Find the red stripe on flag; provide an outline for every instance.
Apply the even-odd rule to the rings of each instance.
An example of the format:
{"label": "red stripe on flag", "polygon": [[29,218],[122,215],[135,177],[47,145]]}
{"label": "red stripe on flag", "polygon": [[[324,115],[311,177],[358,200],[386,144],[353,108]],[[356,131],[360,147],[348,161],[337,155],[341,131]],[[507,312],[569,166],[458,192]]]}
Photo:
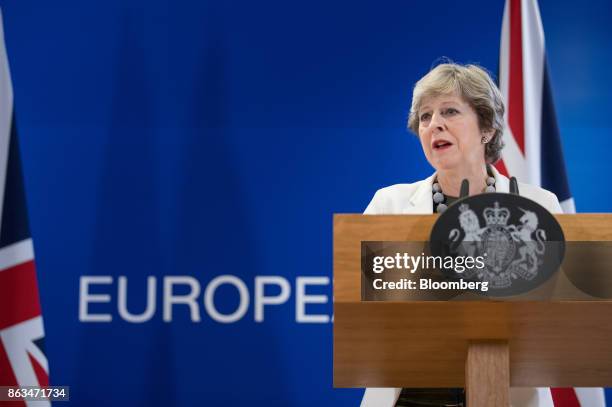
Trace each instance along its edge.
{"label": "red stripe on flag", "polygon": [[0,330],[13,325],[33,318],[41,314],[40,304],[38,294],[35,264],[33,260],[10,268],[0,271]]}
{"label": "red stripe on flag", "polygon": [[510,177],[509,173],[505,164],[503,161],[503,159],[501,159],[494,165],[499,172],[503,175],[507,177]]}
{"label": "red stripe on flag", "polygon": [[38,381],[38,386],[48,386],[49,384],[49,379],[48,374],[36,359],[28,352],[28,356]]}
{"label": "red stripe on flag", "polygon": [[510,0],[510,36],[509,81],[508,112],[508,118],[509,126],[516,141],[523,155],[525,154],[524,127],[524,110],[523,87],[522,27],[521,8],[521,0]]}
{"label": "red stripe on flag", "polygon": [[553,399],[553,403],[555,407],[581,407],[580,403],[573,388],[551,388],[551,394]]}

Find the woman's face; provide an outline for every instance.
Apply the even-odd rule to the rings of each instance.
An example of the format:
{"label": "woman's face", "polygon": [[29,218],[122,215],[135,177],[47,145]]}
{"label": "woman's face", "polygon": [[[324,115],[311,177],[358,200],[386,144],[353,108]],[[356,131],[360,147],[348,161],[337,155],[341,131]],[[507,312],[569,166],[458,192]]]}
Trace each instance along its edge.
{"label": "woman's face", "polygon": [[485,164],[484,149],[481,139],[485,135],[489,138],[491,133],[484,133],[480,130],[477,115],[470,105],[456,94],[438,96],[424,99],[418,113],[419,121],[419,137],[426,157],[430,164],[438,171],[451,170],[457,170]]}

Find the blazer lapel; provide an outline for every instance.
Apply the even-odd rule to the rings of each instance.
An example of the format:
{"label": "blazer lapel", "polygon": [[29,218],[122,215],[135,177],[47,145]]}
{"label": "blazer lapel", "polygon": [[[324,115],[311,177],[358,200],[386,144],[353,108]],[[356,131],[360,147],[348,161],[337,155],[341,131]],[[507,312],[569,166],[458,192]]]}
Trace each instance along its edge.
{"label": "blazer lapel", "polygon": [[420,183],[416,190],[409,201],[409,205],[406,209],[406,213],[421,214],[433,214],[432,186],[433,182],[435,178],[436,172],[429,177],[422,181]]}
{"label": "blazer lapel", "polygon": [[492,172],[495,178],[496,182],[495,186],[496,188],[496,192],[500,192],[507,193],[509,192],[509,179],[497,171],[497,170],[494,166],[490,166]]}

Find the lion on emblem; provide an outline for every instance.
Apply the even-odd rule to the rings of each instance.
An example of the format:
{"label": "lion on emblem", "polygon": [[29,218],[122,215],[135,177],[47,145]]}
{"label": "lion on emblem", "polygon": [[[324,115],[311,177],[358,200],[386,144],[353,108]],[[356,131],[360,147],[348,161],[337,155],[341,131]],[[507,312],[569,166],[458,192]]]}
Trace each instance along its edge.
{"label": "lion on emblem", "polygon": [[[475,212],[466,205],[461,205],[460,209],[459,222],[464,233],[464,237],[461,241],[459,240],[460,232],[458,229],[453,229],[449,235],[449,239],[454,243],[451,251],[459,251],[462,255],[473,256],[481,251],[482,235],[487,228],[481,228],[479,219]],[[462,246],[458,247],[460,243]]]}

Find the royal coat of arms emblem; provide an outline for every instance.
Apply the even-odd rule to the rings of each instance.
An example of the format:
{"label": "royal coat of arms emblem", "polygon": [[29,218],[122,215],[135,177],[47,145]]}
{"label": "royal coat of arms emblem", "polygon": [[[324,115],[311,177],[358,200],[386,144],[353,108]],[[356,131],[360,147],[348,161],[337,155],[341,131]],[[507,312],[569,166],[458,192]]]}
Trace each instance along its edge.
{"label": "royal coat of arms emblem", "polygon": [[492,288],[506,288],[511,286],[513,280],[520,278],[531,280],[536,276],[539,265],[543,263],[542,259],[545,253],[546,232],[538,226],[538,217],[534,212],[519,208],[523,213],[519,220],[519,224],[507,224],[510,217],[510,209],[503,207],[496,201],[493,207],[488,207],[483,210],[483,217],[486,223],[482,228],[479,219],[475,212],[466,204],[460,204],[459,209],[459,222],[463,231],[463,235],[457,228],[450,231],[448,238],[455,243],[454,253],[473,257],[479,254],[485,254],[485,266],[482,270],[472,269],[466,272],[466,278],[473,278],[476,273],[481,281],[488,281]]}
{"label": "royal coat of arms emblem", "polygon": [[563,233],[556,219],[544,208],[535,202],[518,195],[499,193],[489,193],[462,199],[450,207],[438,220],[433,228],[430,242],[432,253],[447,256],[482,256],[484,260],[484,268],[469,268],[459,273],[452,270],[443,270],[453,277],[477,281],[488,282],[492,295],[511,295],[524,292],[542,283],[559,267],[564,254],[564,238]]}

